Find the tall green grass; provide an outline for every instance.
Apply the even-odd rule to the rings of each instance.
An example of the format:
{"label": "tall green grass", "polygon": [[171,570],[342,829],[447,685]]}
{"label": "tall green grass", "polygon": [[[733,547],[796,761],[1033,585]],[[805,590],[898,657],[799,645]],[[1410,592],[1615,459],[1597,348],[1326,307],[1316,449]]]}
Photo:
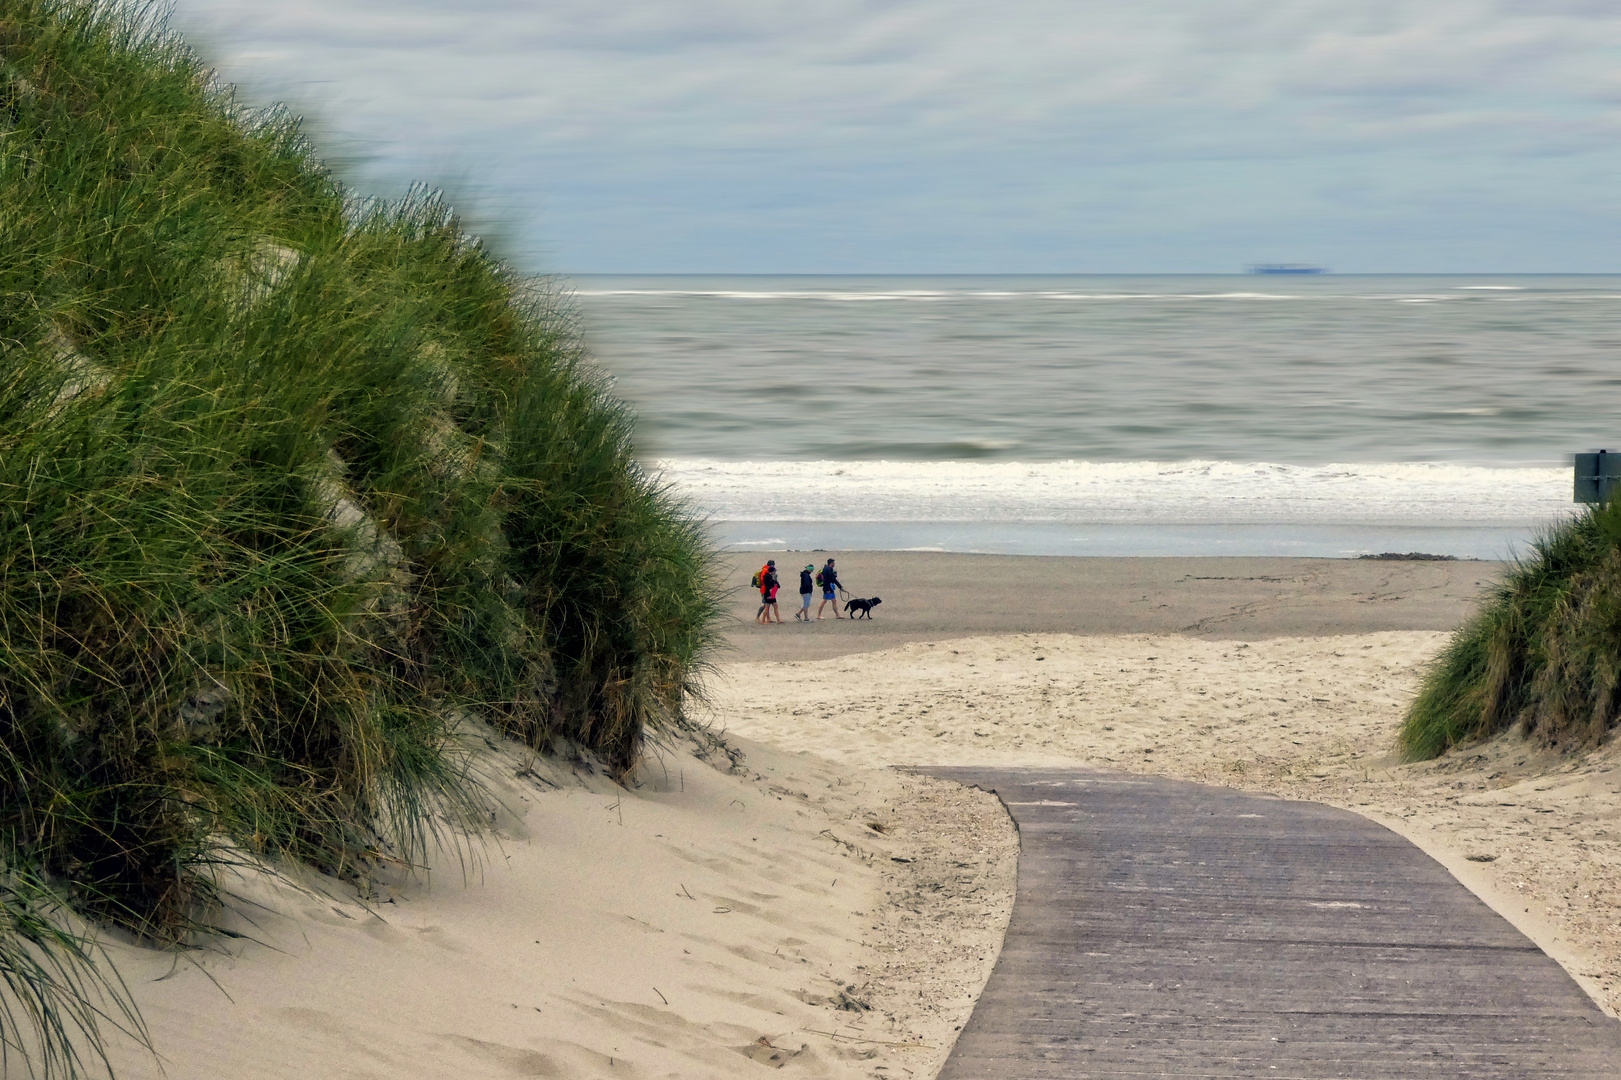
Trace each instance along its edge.
{"label": "tall green grass", "polygon": [[1621,721],[1621,502],[1612,500],[1546,532],[1532,546],[1531,554],[1512,565],[1478,614],[1460,629],[1432,667],[1408,712],[1399,737],[1402,750],[1413,760],[1433,757],[1456,745],[1478,740],[1517,726],[1524,734],[1548,746],[1570,749],[1596,745]]}
{"label": "tall green grass", "polygon": [[111,1072],[106,1039],[114,1031],[149,1049],[151,1041],[131,996],[92,938],[69,930],[62,900],[50,886],[13,857],[0,888],[0,1035],[0,1072],[10,1076],[13,1059],[19,1059],[30,1074],[47,1078],[80,1076],[91,1070]]}
{"label": "tall green grass", "polygon": [[[698,527],[635,461],[632,422],[583,355],[566,295],[513,276],[426,190],[392,202],[357,200],[314,156],[286,111],[244,109],[148,8],[37,0],[0,0],[0,763],[0,865],[44,879],[80,913],[166,943],[208,927],[221,860],[289,858],[362,882],[381,861],[418,862],[436,830],[482,815],[483,798],[461,752],[457,718],[473,715],[542,750],[566,739],[629,769],[647,731],[680,716],[715,638],[711,553]],[[43,943],[0,921],[0,978],[10,971],[6,941]],[[10,1041],[21,1015],[0,1008],[0,1034]]]}

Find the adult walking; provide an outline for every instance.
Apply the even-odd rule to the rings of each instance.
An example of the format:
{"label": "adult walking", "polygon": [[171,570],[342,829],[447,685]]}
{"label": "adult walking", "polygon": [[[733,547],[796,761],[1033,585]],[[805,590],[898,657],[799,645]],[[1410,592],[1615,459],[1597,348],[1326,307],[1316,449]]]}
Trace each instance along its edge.
{"label": "adult walking", "polygon": [[842,585],[838,580],[834,558],[829,558],[818,576],[823,589],[823,599],[817,610],[816,619],[820,620],[824,617],[822,613],[828,602],[832,601],[836,618],[842,618],[839,611],[838,591],[842,589]]}
{"label": "adult walking", "polygon": [[773,621],[772,617],[774,613],[776,622],[781,623],[780,611],[777,607],[777,596],[780,585],[774,561],[769,559],[760,578],[761,606],[756,618],[758,622],[768,624]]}
{"label": "adult walking", "polygon": [[807,564],[801,572],[799,590],[801,598],[801,608],[796,614],[796,620],[805,621],[810,621],[810,605],[812,600],[814,585],[813,580],[814,564]]}

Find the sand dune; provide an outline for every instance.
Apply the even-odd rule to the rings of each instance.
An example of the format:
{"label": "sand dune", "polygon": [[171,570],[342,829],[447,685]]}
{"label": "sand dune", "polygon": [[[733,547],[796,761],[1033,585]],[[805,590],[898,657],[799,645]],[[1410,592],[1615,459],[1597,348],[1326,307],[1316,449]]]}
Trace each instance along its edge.
{"label": "sand dune", "polygon": [[[1421,670],[1495,568],[1482,564],[1359,565],[1322,560],[995,560],[890,555],[863,565],[890,594],[874,622],[759,627],[740,620],[707,717],[738,759],[702,735],[671,741],[623,789],[582,761],[535,760],[498,741],[475,740],[497,797],[496,838],[464,880],[456,851],[440,850],[427,877],[398,877],[368,901],[326,878],[238,880],[232,928],[250,936],[180,957],[117,944],[113,951],[151,1025],[172,1077],[745,1077],[771,1066],[804,1077],[933,1077],[993,965],[1010,910],[1017,839],[995,797],[891,770],[888,765],[1082,763],[1256,789],[1353,808],[1414,839],[1563,963],[1609,1009],[1621,1001],[1621,843],[1613,829],[1621,777],[1615,750],[1570,760],[1537,753],[1512,737],[1418,766],[1391,758],[1392,733]],[[128,1076],[157,1077],[153,1064],[126,1054]]]}
{"label": "sand dune", "polygon": [[[758,1075],[762,1064],[816,1077],[868,1077],[876,1066],[933,1075],[992,967],[1011,906],[1016,840],[995,797],[929,779],[829,765],[827,760],[743,744],[736,760],[685,739],[666,746],[624,790],[587,765],[531,760],[503,745],[480,756],[505,807],[495,810],[498,844],[463,852],[478,857],[464,880],[457,852],[442,849],[426,878],[399,877],[368,903],[330,878],[236,880],[237,903],[227,925],[254,941],[222,941],[182,957],[119,945],[112,952],[150,1023],[170,1080],[216,1078],[719,1077]],[[125,1076],[158,1077],[156,1065],[130,1053],[120,1063]]]}

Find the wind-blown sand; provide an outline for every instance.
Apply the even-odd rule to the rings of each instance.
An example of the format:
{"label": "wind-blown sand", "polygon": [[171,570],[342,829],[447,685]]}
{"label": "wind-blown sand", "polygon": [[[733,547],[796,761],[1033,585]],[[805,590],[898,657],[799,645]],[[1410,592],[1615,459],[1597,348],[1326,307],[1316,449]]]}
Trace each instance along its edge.
{"label": "wind-blown sand", "polygon": [[[1011,905],[1017,838],[994,796],[891,770],[887,765],[1084,763],[1305,797],[1357,810],[1412,838],[1562,961],[1608,1009],[1621,1000],[1621,843],[1614,832],[1621,762],[1610,748],[1577,760],[1541,754],[1512,737],[1418,766],[1393,760],[1390,740],[1420,670],[1498,568],[1480,563],[1362,563],[1327,560],[1057,560],[853,553],[838,556],[845,577],[886,598],[872,622],[832,622],[757,627],[746,589],[708,716],[740,760],[700,735],[671,740],[623,789],[584,762],[535,760],[508,744],[472,739],[499,799],[494,843],[465,882],[454,853],[440,851],[428,879],[399,878],[366,903],[331,879],[241,881],[231,928],[251,936],[178,958],[116,943],[112,951],[151,1024],[171,1077],[748,1077],[779,1065],[787,1076],[928,1078],[937,1071],[995,961]],[[125,1054],[128,1076],[156,1077],[152,1064]]]}

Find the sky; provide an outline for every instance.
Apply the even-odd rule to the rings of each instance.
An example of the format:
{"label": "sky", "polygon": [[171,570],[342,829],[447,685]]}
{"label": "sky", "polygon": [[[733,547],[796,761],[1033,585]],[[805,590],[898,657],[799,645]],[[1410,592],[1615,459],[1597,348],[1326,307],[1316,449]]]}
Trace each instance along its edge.
{"label": "sky", "polygon": [[1621,5],[1612,0],[798,0],[175,0],[172,24],[252,102],[284,101],[304,116],[317,145],[362,191],[396,194],[414,180],[442,187],[506,256],[533,273],[1230,273],[1252,262],[1307,262],[1351,273],[1621,272]]}

